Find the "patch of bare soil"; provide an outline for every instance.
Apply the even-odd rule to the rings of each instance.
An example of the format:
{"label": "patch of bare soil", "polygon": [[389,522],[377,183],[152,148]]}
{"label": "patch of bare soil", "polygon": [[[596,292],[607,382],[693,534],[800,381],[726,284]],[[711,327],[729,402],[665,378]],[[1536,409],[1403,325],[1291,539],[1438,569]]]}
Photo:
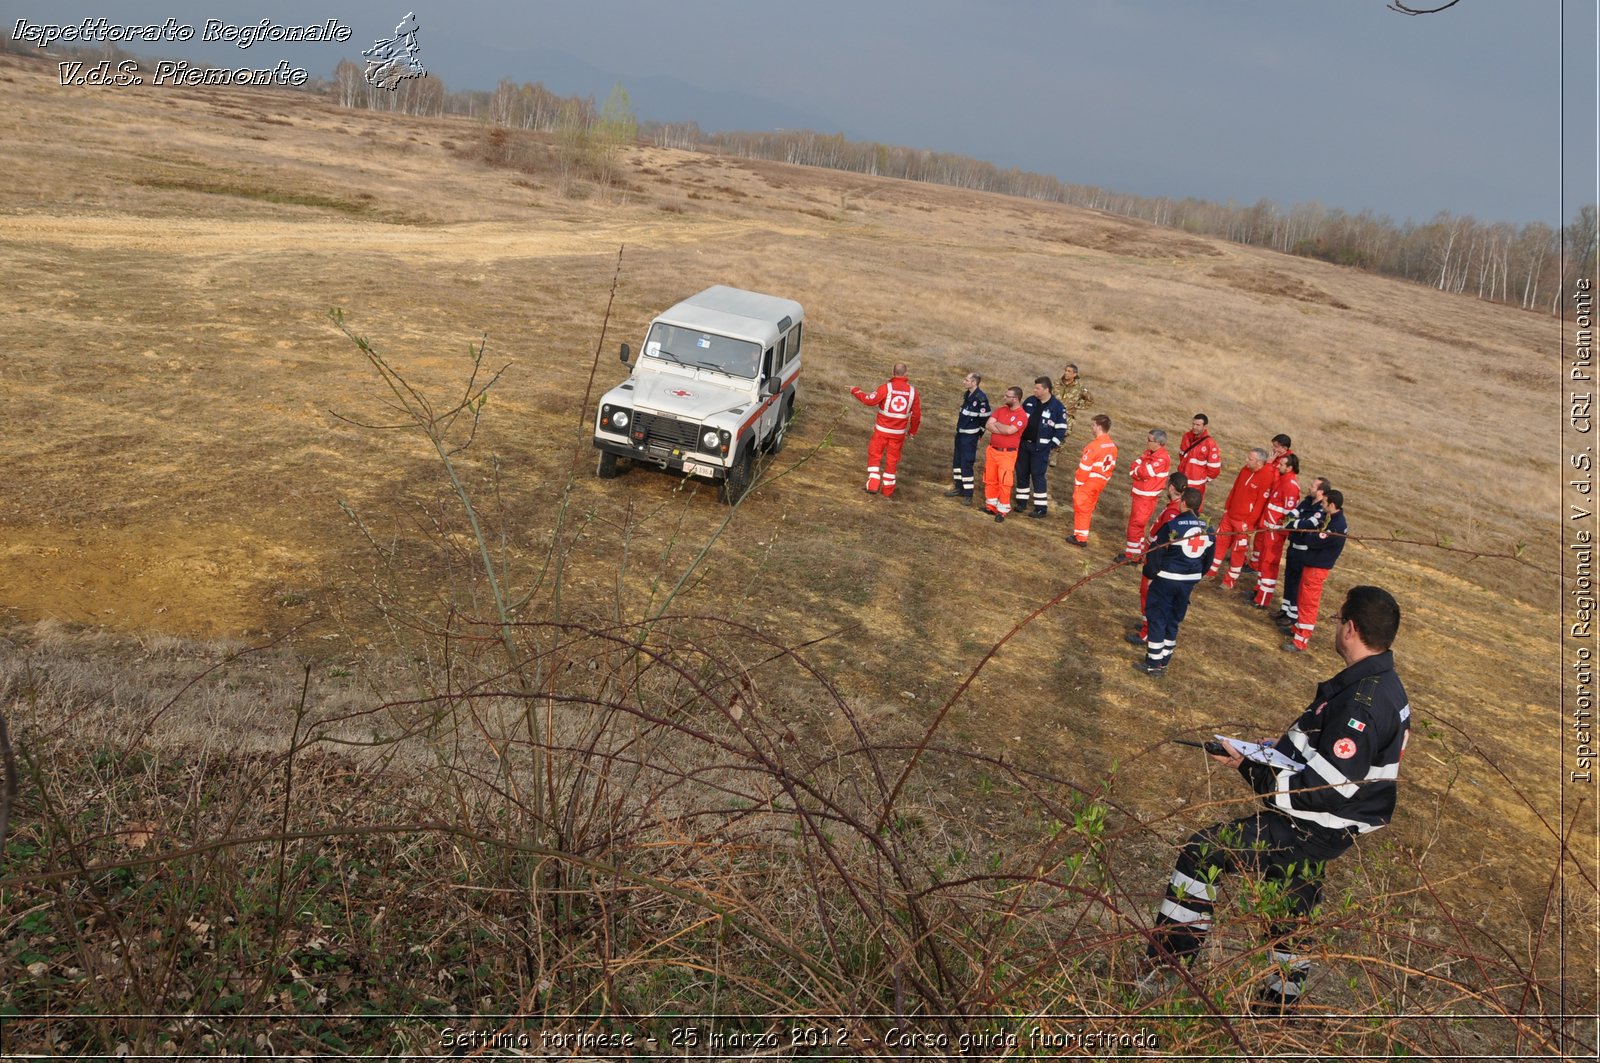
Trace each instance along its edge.
{"label": "patch of bare soil", "polygon": [[1264,295],[1284,297],[1304,302],[1321,304],[1342,310],[1350,309],[1349,305],[1298,278],[1276,270],[1244,266],[1218,266],[1210,273],[1240,290]]}
{"label": "patch of bare soil", "polygon": [[1041,231],[1040,235],[1046,239],[1130,258],[1179,259],[1197,257],[1217,257],[1224,253],[1215,241],[1187,237],[1173,231],[1145,225],[1100,220],[1098,224],[1080,224],[1065,228]]}

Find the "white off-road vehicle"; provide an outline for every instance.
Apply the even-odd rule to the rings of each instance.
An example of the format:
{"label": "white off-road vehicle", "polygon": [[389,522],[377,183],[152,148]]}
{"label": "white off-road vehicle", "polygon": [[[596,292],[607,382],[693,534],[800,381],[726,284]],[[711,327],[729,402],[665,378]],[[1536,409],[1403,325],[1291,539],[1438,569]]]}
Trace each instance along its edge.
{"label": "white off-road vehicle", "polygon": [[[774,453],[781,449],[796,404],[804,311],[797,301],[718,285],[679,302],[653,320],[629,379],[603,396],[596,416],[594,443],[599,451],[597,475],[607,479],[618,474],[620,460],[722,482],[725,500],[738,502],[752,482],[756,450]],[[619,355],[626,365],[632,353],[624,342]]]}

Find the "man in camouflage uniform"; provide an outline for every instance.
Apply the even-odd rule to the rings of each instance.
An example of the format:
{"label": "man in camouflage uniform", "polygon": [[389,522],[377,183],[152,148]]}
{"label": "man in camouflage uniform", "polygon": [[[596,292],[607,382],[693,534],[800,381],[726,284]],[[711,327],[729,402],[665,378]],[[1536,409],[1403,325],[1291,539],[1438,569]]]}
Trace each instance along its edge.
{"label": "man in camouflage uniform", "polygon": [[[1074,364],[1067,364],[1064,369],[1055,389],[1055,396],[1063,405],[1066,415],[1066,428],[1064,439],[1070,438],[1071,429],[1076,415],[1080,409],[1093,405],[1092,396],[1079,377],[1078,367]],[[1050,467],[1055,467],[1058,451],[1052,451],[1049,461]]]}

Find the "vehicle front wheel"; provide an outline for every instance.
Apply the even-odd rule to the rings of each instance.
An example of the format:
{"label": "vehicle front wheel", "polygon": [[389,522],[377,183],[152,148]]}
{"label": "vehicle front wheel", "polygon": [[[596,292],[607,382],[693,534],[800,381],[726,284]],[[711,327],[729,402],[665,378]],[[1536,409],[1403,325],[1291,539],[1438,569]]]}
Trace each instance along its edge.
{"label": "vehicle front wheel", "polygon": [[598,478],[605,479],[615,478],[619,472],[617,455],[601,449],[599,456],[596,474]]}
{"label": "vehicle front wheel", "polygon": [[723,500],[730,505],[738,503],[743,497],[753,482],[753,457],[752,444],[747,444],[728,472],[723,484]]}

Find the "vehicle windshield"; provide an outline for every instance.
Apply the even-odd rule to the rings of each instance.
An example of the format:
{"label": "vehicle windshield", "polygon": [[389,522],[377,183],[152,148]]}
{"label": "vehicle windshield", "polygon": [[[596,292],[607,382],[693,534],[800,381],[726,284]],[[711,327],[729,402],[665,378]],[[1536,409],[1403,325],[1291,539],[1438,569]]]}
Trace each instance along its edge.
{"label": "vehicle windshield", "polygon": [[656,322],[651,328],[644,349],[645,356],[686,365],[713,370],[743,378],[755,378],[759,372],[761,352],[759,344]]}

